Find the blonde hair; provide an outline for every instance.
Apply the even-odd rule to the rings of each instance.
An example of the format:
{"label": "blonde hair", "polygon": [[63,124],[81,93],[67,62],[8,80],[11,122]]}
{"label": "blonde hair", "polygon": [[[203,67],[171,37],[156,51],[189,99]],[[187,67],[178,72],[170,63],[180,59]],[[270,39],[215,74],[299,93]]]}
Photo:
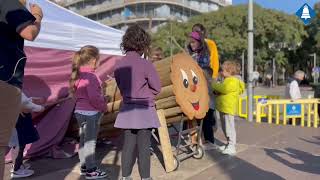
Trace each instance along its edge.
{"label": "blonde hair", "polygon": [[239,65],[234,61],[226,60],[228,61],[225,61],[222,65],[222,69],[230,73],[232,76],[237,75],[239,74],[237,73],[240,73],[239,67],[241,66]]}
{"label": "blonde hair", "polygon": [[69,93],[72,97],[74,94],[76,89],[75,86],[75,82],[76,82],[78,78],[79,72],[80,67],[87,64],[93,59],[99,60],[99,49],[94,46],[88,45],[83,47],[73,55],[72,62],[72,70],[71,77],[69,81]]}

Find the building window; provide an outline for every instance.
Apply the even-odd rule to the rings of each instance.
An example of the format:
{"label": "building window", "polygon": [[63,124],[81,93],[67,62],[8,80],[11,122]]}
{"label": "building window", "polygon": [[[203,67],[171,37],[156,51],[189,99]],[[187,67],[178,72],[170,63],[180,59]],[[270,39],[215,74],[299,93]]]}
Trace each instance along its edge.
{"label": "building window", "polygon": [[170,8],[166,3],[165,5],[157,6],[159,7],[155,8],[155,16],[161,18],[168,18],[170,15]]}
{"label": "building window", "polygon": [[141,4],[136,4],[136,10],[135,8],[136,12],[137,13],[135,13],[137,18],[142,18],[147,17],[144,11],[144,5],[146,4],[143,3],[139,3]]}
{"label": "building window", "polygon": [[95,14],[91,15],[89,15],[88,18],[96,21],[97,19],[98,21],[97,16],[96,14]]}

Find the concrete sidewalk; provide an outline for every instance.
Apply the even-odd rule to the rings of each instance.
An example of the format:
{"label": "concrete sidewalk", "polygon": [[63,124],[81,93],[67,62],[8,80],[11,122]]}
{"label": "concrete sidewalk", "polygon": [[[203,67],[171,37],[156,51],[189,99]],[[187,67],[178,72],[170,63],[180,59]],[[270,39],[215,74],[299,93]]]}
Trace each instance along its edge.
{"label": "concrete sidewalk", "polygon": [[[313,180],[320,179],[320,129],[285,126],[277,126],[265,124],[257,125],[258,124],[253,125],[246,123],[238,123],[238,127],[239,143],[245,146],[245,150],[239,153],[234,157],[225,158],[217,164],[211,166],[195,176],[188,178],[188,180],[194,180],[198,179],[205,180],[211,180],[215,179],[224,180],[278,180],[282,179],[291,180],[295,179],[300,180]],[[213,155],[210,157],[213,161],[217,161],[217,157]]]}
{"label": "concrete sidewalk", "polygon": [[[181,163],[180,167],[177,171],[170,173],[166,173],[157,156],[152,156],[152,175],[155,180],[211,180],[215,179],[224,180],[249,180],[264,179],[268,180],[281,179],[320,179],[320,129],[306,128],[286,126],[287,127],[264,124],[252,124],[242,120],[237,120],[238,150],[237,156],[233,157],[223,155],[214,150],[207,151],[205,156],[202,160],[189,159]],[[79,176],[79,166],[77,157],[69,159],[62,159],[58,160],[50,159],[40,159],[31,161],[32,167],[37,173],[29,180],[60,180],[65,179],[70,180],[85,179]],[[102,169],[110,170],[111,180],[117,180],[120,174],[120,159],[121,155],[120,148],[120,139],[115,139],[114,144],[117,146],[104,145],[100,145],[97,150],[98,158],[102,163]],[[138,180],[139,177],[136,165],[133,172],[134,180]],[[217,130],[217,139],[224,140],[221,130]],[[7,170],[6,179],[9,179],[9,165],[7,165]]]}

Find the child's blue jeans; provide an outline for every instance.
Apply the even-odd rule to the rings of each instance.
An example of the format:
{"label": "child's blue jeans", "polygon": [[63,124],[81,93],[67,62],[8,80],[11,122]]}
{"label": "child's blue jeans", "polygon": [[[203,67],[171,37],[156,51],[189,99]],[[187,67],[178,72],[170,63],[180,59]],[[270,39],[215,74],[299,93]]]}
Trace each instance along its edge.
{"label": "child's blue jeans", "polygon": [[79,157],[81,167],[85,167],[89,171],[97,167],[96,163],[95,154],[96,145],[97,137],[99,130],[100,123],[101,113],[99,113],[95,115],[89,116],[76,113],[75,114],[76,118],[78,122],[80,129],[79,131],[80,135]]}

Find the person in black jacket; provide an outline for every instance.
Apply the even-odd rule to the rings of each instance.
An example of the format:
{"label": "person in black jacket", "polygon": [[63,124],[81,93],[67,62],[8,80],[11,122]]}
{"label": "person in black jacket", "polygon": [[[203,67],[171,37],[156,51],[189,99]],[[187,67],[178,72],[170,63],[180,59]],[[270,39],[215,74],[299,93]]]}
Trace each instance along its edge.
{"label": "person in black jacket", "polygon": [[0,37],[0,118],[1,116],[0,125],[0,179],[2,179],[4,171],[4,157],[10,136],[15,125],[19,114],[21,111],[21,90],[23,82],[24,70],[26,61],[26,57],[23,50],[24,46],[24,39],[32,41],[37,37],[40,30],[41,22],[43,15],[41,8],[38,5],[30,4],[30,13],[24,5],[25,1],[22,3],[17,0],[0,0],[0,30],[1,28]]}

